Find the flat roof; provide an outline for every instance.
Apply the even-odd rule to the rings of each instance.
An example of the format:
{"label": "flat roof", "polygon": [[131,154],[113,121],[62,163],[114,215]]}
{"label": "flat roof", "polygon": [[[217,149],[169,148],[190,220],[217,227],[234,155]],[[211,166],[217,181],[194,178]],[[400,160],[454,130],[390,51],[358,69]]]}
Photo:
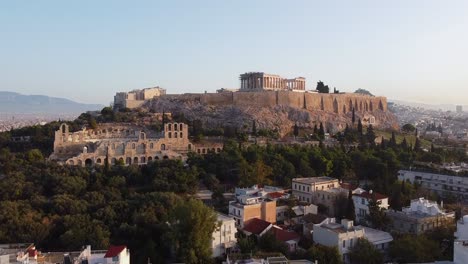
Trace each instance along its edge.
{"label": "flat roof", "polygon": [[333,181],[337,181],[339,180],[331,177],[326,176],[322,176],[320,177],[316,177],[298,178],[293,178],[293,182],[297,182],[307,184],[317,183],[322,182]]}
{"label": "flat roof", "polygon": [[230,220],[234,221],[234,219],[233,218],[223,214],[219,213],[217,213],[217,221],[230,221]]}
{"label": "flat roof", "polygon": [[378,230],[371,228],[362,226],[363,230],[364,228],[364,232],[366,239],[370,242],[374,244],[378,244],[387,243],[393,241],[393,238],[390,233],[379,230]]}

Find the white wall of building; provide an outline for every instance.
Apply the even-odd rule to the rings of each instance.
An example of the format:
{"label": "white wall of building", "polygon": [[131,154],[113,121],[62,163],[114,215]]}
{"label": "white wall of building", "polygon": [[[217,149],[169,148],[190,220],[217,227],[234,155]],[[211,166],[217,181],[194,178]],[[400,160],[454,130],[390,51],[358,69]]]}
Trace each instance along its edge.
{"label": "white wall of building", "polygon": [[226,246],[232,246],[237,242],[236,238],[237,228],[236,230],[235,220],[232,218],[224,215],[218,214],[218,221],[220,225],[213,233],[212,250],[213,248],[213,257],[218,257],[224,255]]}

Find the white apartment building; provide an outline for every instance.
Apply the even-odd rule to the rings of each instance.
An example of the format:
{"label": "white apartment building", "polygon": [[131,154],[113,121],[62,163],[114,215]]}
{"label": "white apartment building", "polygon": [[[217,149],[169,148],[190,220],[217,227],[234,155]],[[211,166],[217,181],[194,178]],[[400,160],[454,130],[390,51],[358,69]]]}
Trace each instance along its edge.
{"label": "white apartment building", "polygon": [[398,171],[398,179],[401,181],[408,181],[412,183],[416,182],[424,188],[438,193],[439,194],[450,193],[462,198],[468,199],[468,177],[439,174],[426,172],[403,170]]}
{"label": "white apartment building", "polygon": [[237,229],[235,225],[235,220],[231,217],[218,213],[217,216],[217,220],[219,224],[213,233],[213,239],[212,243],[213,257],[218,257],[223,255],[229,253],[230,249],[236,245],[237,239],[236,240]]}
{"label": "white apartment building", "polygon": [[389,243],[394,239],[389,233],[371,228],[359,226],[354,226],[353,221],[345,219],[341,219],[341,224],[335,222],[335,218],[328,218],[320,224],[313,225],[313,240],[314,242],[325,246],[338,247],[339,252],[343,257],[345,263],[349,262],[348,254],[353,246],[356,244],[359,238],[364,238],[368,240],[378,249],[385,252],[389,247]]}
{"label": "white apartment building", "polygon": [[392,227],[394,232],[407,233],[419,235],[429,230],[431,230],[440,226],[448,226],[454,224],[455,214],[454,212],[446,212],[438,206],[436,202],[427,200],[422,198],[411,200],[411,205],[408,207],[402,208],[402,211],[387,210],[387,215],[392,221]]}
{"label": "white apartment building", "polygon": [[365,223],[367,214],[369,216],[369,202],[373,199],[380,203],[379,207],[386,210],[389,208],[388,197],[382,194],[375,192],[371,190],[368,192],[362,189],[358,188],[353,193],[352,197],[355,209],[355,219],[357,223]]}
{"label": "white apartment building", "polygon": [[455,233],[454,234],[455,238],[454,245],[454,263],[457,264],[463,264],[468,263],[468,215],[463,216],[457,223],[457,229]]}

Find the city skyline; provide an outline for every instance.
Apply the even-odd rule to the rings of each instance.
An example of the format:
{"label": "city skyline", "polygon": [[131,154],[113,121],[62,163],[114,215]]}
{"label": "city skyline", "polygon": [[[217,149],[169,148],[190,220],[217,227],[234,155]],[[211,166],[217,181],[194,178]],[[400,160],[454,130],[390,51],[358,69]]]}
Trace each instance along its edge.
{"label": "city skyline", "polygon": [[468,104],[468,79],[465,73],[468,68],[468,51],[464,48],[468,42],[468,36],[463,33],[468,24],[464,11],[468,6],[466,1],[452,1],[450,6],[438,1],[425,1],[378,3],[370,1],[313,3],[302,1],[287,4],[279,1],[242,1],[234,3],[176,1],[164,4],[147,1],[131,4],[121,1],[62,3],[58,1],[47,1],[39,3],[2,3],[0,13],[1,30],[6,39],[0,45],[2,59],[0,68],[4,74],[0,84],[0,90],[67,98],[81,102],[108,104],[116,92],[161,85],[170,93],[215,91],[220,88],[240,88],[239,73],[258,71],[285,76],[302,76],[306,78],[306,90],[314,89],[317,81],[322,80],[331,87],[347,92],[362,88],[391,99],[438,104]]}

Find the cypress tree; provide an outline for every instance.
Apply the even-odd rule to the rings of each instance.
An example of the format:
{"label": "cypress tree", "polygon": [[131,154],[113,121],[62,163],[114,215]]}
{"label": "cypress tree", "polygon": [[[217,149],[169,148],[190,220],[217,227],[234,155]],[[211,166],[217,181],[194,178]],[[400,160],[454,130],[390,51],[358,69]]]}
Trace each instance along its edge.
{"label": "cypress tree", "polygon": [[421,144],[419,138],[416,138],[415,144],[414,146],[414,150],[418,152],[419,151],[421,150]]}
{"label": "cypress tree", "polygon": [[319,129],[319,137],[323,140],[325,136],[325,133],[323,124],[321,121]]}
{"label": "cypress tree", "polygon": [[355,210],[354,203],[352,197],[352,190],[349,190],[347,202],[346,212],[345,215],[346,219],[353,220],[354,222],[355,218]]}
{"label": "cypress tree", "polygon": [[361,135],[362,137],[363,132],[363,128],[362,123],[360,118],[358,121],[357,131],[358,130],[359,135]]}

